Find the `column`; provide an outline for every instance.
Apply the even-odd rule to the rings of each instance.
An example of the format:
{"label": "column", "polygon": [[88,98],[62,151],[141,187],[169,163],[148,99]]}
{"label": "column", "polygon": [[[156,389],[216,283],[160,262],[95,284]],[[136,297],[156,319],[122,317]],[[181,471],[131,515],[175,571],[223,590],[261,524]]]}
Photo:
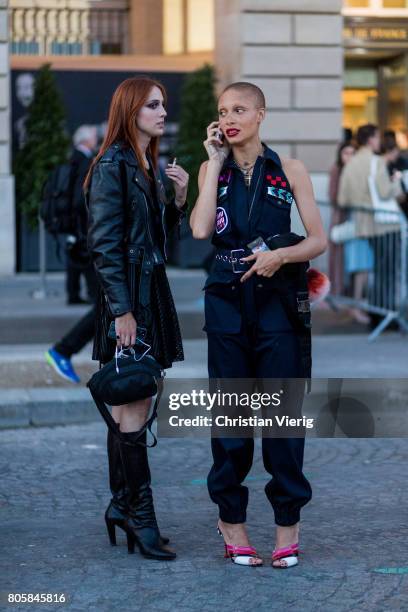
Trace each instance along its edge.
{"label": "column", "polygon": [[15,231],[14,192],[14,185],[10,165],[10,72],[9,65],[7,0],[0,0],[0,216],[1,220],[0,227],[0,275],[14,274],[15,270]]}
{"label": "column", "polygon": [[150,1],[131,0],[130,5],[130,54],[161,54],[163,50],[163,0],[148,0]]}

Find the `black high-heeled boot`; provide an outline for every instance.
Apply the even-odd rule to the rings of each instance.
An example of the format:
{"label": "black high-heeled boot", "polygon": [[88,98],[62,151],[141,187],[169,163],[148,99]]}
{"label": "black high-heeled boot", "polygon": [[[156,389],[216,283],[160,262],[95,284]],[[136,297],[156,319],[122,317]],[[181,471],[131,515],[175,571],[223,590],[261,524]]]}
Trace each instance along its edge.
{"label": "black high-heeled boot", "polygon": [[[127,516],[124,522],[124,528],[127,534],[128,552],[133,554],[136,543],[142,555],[148,558],[163,560],[173,560],[177,554],[165,548],[161,540],[154,509],[152,491],[150,485],[151,480],[146,447],[139,444],[132,446],[120,443],[120,451],[123,469],[127,487]],[[123,434],[126,440],[133,442],[138,438],[138,432]],[[145,442],[145,435],[138,440]]]}
{"label": "black high-heeled boot", "polygon": [[112,497],[108,506],[105,512],[105,520],[111,545],[116,545],[116,537],[115,526],[124,529],[124,522],[126,515],[126,500],[127,494],[126,485],[123,473],[120,454],[119,442],[114,434],[108,428],[107,441],[107,446],[109,469],[109,480]]}
{"label": "black high-heeled boot", "polygon": [[[107,446],[109,469],[109,480],[112,497],[108,506],[105,512],[105,520],[110,542],[112,546],[116,546],[116,526],[124,530],[124,523],[127,513],[127,491],[120,453],[120,443],[116,436],[108,428],[107,441]],[[160,535],[161,540],[163,544],[167,544],[169,539]],[[149,482],[150,480],[150,472],[149,474]]]}

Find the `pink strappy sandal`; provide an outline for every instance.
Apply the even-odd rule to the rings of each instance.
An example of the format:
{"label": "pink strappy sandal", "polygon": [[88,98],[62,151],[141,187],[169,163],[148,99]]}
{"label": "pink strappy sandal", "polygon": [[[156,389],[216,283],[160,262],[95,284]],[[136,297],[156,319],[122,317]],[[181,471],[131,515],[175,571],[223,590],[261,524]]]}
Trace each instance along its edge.
{"label": "pink strappy sandal", "polygon": [[[289,546],[274,550],[272,554],[272,567],[275,569],[286,569],[290,567],[294,566],[298,564],[299,547],[297,543]],[[273,565],[273,561],[282,561],[286,564]]]}
{"label": "pink strappy sandal", "polygon": [[[233,563],[240,565],[256,567],[262,565],[262,563],[255,563],[251,562],[251,559],[258,558],[259,559],[255,548],[251,546],[238,546],[230,544],[226,544],[224,540],[225,553],[223,558],[230,558]],[[217,527],[218,534],[223,537],[221,530]]]}

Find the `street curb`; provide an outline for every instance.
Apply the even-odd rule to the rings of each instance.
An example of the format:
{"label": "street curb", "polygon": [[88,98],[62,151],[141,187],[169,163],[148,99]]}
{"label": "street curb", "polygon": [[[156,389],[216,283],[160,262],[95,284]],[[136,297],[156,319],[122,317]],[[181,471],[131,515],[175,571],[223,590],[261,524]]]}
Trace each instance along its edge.
{"label": "street curb", "polygon": [[0,429],[52,426],[94,422],[101,419],[87,389],[64,389],[34,388],[32,389],[9,389],[0,391]]}
{"label": "street curb", "polygon": [[[0,342],[0,346],[14,343],[39,344],[52,344],[55,340],[69,331],[87,311],[81,308],[74,313],[65,314],[53,313],[46,317],[43,313],[34,313],[29,316],[24,316],[9,314],[5,316],[0,315],[0,321],[2,330]],[[198,308],[192,309],[184,306],[178,308],[179,321],[183,339],[202,339],[206,337],[202,329],[204,322],[204,318],[203,309]]]}

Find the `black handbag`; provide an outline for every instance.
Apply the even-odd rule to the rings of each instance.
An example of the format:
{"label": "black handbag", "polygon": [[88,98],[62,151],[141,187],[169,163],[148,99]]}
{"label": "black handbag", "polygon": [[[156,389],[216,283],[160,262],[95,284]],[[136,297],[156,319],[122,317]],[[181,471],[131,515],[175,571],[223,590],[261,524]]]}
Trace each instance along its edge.
{"label": "black handbag", "polygon": [[153,437],[152,447],[157,444],[157,440],[151,429],[153,422],[156,417],[158,405],[162,394],[163,386],[164,371],[154,357],[145,353],[140,358],[133,348],[120,350],[117,348],[114,358],[93,375],[87,383],[89,390],[102,417],[114,435],[118,437],[122,443],[129,445],[145,445],[137,440],[133,443],[125,440],[119,427],[110,414],[107,405],[121,405],[157,395],[155,401],[151,415],[139,432],[139,439],[147,429]]}

